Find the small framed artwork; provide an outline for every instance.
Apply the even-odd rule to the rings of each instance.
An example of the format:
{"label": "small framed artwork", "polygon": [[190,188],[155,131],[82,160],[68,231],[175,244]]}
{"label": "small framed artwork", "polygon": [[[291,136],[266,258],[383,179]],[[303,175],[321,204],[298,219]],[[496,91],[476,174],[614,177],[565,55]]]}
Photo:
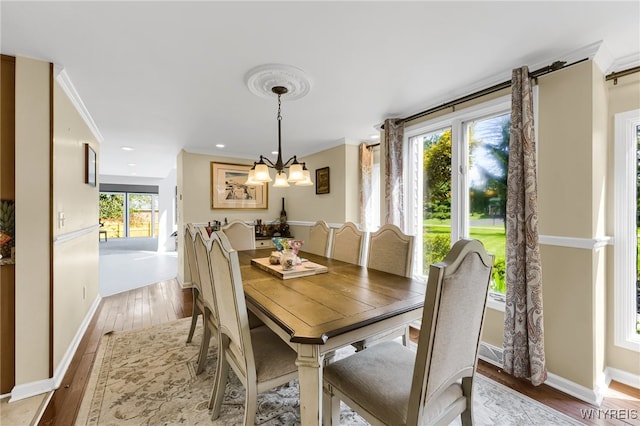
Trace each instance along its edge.
{"label": "small framed artwork", "polygon": [[330,171],[329,167],[323,167],[325,168],[316,169],[316,179],[315,177],[316,185],[316,194],[326,194],[330,193]]}
{"label": "small framed artwork", "polygon": [[91,146],[87,143],[84,144],[85,162],[85,183],[91,186],[96,187],[96,153]]}
{"label": "small framed artwork", "polygon": [[268,209],[268,186],[264,184],[262,185],[247,185],[246,182],[252,165],[247,165],[224,163],[211,162],[211,185],[212,209]]}

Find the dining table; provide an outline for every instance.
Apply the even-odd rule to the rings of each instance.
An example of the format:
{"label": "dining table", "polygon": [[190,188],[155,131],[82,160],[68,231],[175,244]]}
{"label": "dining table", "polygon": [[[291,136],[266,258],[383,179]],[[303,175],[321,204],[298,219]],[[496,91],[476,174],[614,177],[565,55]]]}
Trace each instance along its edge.
{"label": "dining table", "polygon": [[322,425],[323,365],[339,348],[401,328],[421,319],[427,283],[417,279],[397,275],[304,252],[298,253],[303,262],[295,267],[299,271],[286,279],[256,262],[270,257],[271,249],[238,251],[247,308],[261,320],[297,353],[301,425]]}

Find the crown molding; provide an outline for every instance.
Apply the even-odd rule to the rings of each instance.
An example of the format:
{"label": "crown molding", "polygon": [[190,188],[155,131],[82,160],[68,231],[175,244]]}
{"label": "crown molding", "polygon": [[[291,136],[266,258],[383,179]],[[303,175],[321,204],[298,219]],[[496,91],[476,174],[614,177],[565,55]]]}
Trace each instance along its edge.
{"label": "crown molding", "polygon": [[54,65],[54,71],[56,75],[55,79],[69,98],[86,124],[89,128],[98,142],[98,143],[102,143],[104,139],[77,91],[74,86],[65,70]]}
{"label": "crown molding", "polygon": [[614,60],[605,74],[608,74],[612,72],[618,72],[640,66],[640,52],[636,52],[636,53],[628,55],[624,57],[618,58]]}

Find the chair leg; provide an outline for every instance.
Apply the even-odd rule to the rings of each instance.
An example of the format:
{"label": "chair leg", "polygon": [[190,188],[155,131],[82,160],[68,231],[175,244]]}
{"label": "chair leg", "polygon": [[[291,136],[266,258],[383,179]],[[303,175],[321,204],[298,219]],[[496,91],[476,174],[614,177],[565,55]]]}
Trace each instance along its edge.
{"label": "chair leg", "polygon": [[333,423],[333,414],[331,409],[332,407],[331,402],[331,390],[330,385],[326,385],[322,387],[322,424],[325,426],[331,426]]}
{"label": "chair leg", "polygon": [[196,303],[197,292],[194,288],[192,292],[193,302],[193,306],[191,324],[187,340],[187,343],[191,343],[197,323],[198,317],[201,313],[197,302]]}
{"label": "chair leg", "polygon": [[332,393],[330,402],[331,412],[331,424],[334,424],[339,425],[340,423],[340,404],[341,400],[334,394],[333,395]]}
{"label": "chair leg", "polygon": [[213,387],[209,404],[209,409],[212,409],[212,419],[214,420],[219,417],[223,400],[229,372],[229,365],[224,356],[223,342],[219,342],[218,347],[218,361],[216,369],[216,373],[215,382]]}
{"label": "chair leg", "polygon": [[403,346],[408,347],[410,346],[410,326],[406,326],[402,338]]}
{"label": "chair leg", "polygon": [[257,407],[257,389],[255,383],[248,383],[245,387],[245,406],[244,425],[255,425],[255,418]]}
{"label": "chair leg", "polygon": [[472,405],[472,395],[473,381],[473,377],[466,377],[462,379],[462,385],[463,393],[466,399],[466,406],[465,410],[461,414],[461,420],[462,426],[473,426]]}
{"label": "chair leg", "polygon": [[204,327],[204,331],[200,348],[198,359],[198,365],[196,370],[196,374],[200,374],[204,369],[206,364],[211,335],[211,329],[207,323],[207,319],[203,314],[203,321],[205,323]]}

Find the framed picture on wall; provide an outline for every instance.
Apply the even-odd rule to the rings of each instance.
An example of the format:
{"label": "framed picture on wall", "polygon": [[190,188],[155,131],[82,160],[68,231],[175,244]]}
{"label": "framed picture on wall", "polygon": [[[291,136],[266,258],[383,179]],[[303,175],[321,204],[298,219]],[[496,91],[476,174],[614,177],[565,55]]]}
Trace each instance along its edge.
{"label": "framed picture on wall", "polygon": [[329,167],[323,167],[325,168],[316,169],[316,179],[315,177],[316,185],[316,194],[326,194],[330,193],[330,171]]}
{"label": "framed picture on wall", "polygon": [[247,185],[246,183],[251,165],[247,165],[224,163],[211,162],[211,185],[212,209],[268,209],[268,186],[264,184],[262,185]]}
{"label": "framed picture on wall", "polygon": [[85,158],[85,183],[91,186],[96,187],[96,153],[91,146],[87,143],[84,144]]}

